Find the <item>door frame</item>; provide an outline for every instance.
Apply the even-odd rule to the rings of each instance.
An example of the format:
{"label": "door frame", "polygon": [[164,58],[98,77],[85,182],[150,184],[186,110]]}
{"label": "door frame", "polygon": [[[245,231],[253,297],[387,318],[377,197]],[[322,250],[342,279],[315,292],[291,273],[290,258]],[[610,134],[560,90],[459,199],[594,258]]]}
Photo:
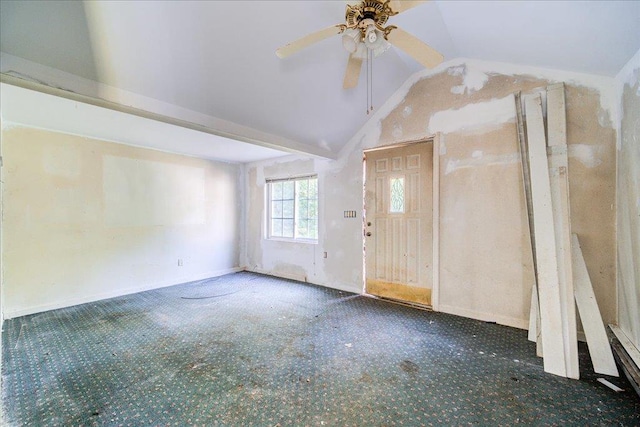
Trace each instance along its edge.
{"label": "door frame", "polygon": [[[431,295],[431,308],[434,312],[439,310],[440,284],[439,280],[440,276],[440,239],[439,235],[440,225],[440,163],[439,159],[440,155],[440,146],[442,141],[442,137],[440,133],[436,133],[435,135],[417,140],[411,140],[387,145],[383,145],[363,150],[363,213],[365,212],[366,172],[366,154],[371,152],[404,147],[417,144],[426,143],[431,143],[433,148],[432,157],[433,161],[432,170],[432,235],[433,271]],[[363,215],[362,231],[363,245],[363,292],[366,292],[366,241],[365,237],[366,231],[366,216]]]}

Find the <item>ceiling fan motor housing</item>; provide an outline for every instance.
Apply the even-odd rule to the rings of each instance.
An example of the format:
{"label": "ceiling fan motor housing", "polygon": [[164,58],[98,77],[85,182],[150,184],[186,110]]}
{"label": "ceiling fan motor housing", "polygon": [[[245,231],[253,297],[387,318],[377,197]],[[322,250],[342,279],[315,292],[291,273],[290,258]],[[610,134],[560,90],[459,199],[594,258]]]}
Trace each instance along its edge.
{"label": "ceiling fan motor housing", "polygon": [[361,21],[368,19],[372,20],[378,29],[382,30],[388,20],[389,16],[394,15],[394,12],[389,7],[386,1],[376,0],[366,0],[357,5],[347,5],[345,20],[348,28],[359,28]]}

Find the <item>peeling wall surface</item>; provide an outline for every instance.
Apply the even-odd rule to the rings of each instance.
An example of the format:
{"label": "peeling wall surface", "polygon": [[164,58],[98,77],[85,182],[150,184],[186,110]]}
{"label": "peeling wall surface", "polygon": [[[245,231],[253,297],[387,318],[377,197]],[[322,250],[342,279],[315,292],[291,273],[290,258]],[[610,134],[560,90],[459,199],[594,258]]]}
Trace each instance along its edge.
{"label": "peeling wall surface", "polygon": [[143,290],[201,279],[233,271],[240,265],[240,253],[242,198],[242,168],[236,165],[204,160],[59,133],[2,123],[2,155],[3,249],[2,254],[4,315],[9,317],[51,309]]}
{"label": "peeling wall surface", "polygon": [[[247,243],[246,264],[248,268],[276,275],[284,273],[326,286],[358,292],[363,288],[362,218],[343,218],[343,210],[362,210],[363,168],[363,149],[426,138],[440,132],[440,271],[439,310],[526,329],[534,274],[518,142],[514,93],[520,91],[524,94],[544,91],[549,84],[565,82],[566,88],[571,216],[572,230],[580,236],[585,259],[605,322],[616,322],[615,217],[616,147],[614,79],[609,78],[466,60],[458,64],[420,73],[406,83],[347,144],[336,161],[317,160],[292,156],[274,161],[249,164],[247,168]],[[319,178],[320,232],[317,246],[267,240],[262,229],[265,217],[264,179],[316,172]]]}
{"label": "peeling wall surface", "polygon": [[617,78],[621,86],[621,120],[620,143],[618,154],[618,216],[617,220],[618,234],[618,292],[619,326],[636,346],[640,349],[640,50],[623,69]]}

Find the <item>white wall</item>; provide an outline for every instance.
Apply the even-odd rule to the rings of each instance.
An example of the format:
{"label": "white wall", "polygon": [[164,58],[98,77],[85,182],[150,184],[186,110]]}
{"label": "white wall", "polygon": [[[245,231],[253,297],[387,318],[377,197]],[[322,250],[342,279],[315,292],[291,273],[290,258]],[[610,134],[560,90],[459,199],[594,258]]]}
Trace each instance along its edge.
{"label": "white wall", "polygon": [[[336,161],[291,156],[277,160],[246,165],[247,189],[247,244],[244,262],[248,269],[304,280],[330,287],[361,292],[363,287],[362,206],[363,173],[362,168],[363,149],[429,137],[440,131],[442,138],[440,149],[440,310],[523,328],[527,326],[531,285],[533,281],[532,260],[517,143],[513,92],[537,92],[552,83],[567,82],[567,89],[572,227],[580,236],[597,297],[607,322],[616,320],[615,258],[615,144],[616,102],[614,80],[610,78],[467,60],[461,60],[414,76],[393,96],[347,144]],[[265,202],[264,179],[299,175],[317,172],[319,180],[320,231],[317,245],[270,241],[264,237]],[[343,210],[359,211],[358,219],[343,218]]]}
{"label": "white wall", "polygon": [[621,106],[621,116],[619,136],[618,157],[617,203],[618,207],[617,227],[618,243],[618,289],[619,325],[636,347],[640,349],[640,50],[620,72],[616,78],[618,83]]}
{"label": "white wall", "polygon": [[[354,153],[356,157],[348,160],[333,161],[294,156],[289,156],[273,161],[266,161],[248,164],[246,168],[246,183],[247,187],[246,236],[247,243],[244,264],[248,270],[324,285],[353,292],[362,292],[362,218],[343,218],[343,210],[355,210],[360,212],[362,208],[362,154]],[[318,174],[319,196],[319,238],[317,244],[287,242],[265,239],[265,178],[282,178],[310,174]],[[323,257],[327,251],[327,258]]]}
{"label": "white wall", "polygon": [[242,166],[199,159],[45,130],[13,125],[4,121],[2,131],[2,157],[3,249],[2,253],[4,314],[7,318],[214,276],[239,269],[243,189]]}

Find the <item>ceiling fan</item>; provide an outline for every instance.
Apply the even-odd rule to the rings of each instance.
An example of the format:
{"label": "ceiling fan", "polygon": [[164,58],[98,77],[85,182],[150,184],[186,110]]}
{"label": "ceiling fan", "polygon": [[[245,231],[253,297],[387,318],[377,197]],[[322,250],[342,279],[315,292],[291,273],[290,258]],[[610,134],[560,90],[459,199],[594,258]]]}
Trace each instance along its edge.
{"label": "ceiling fan", "polygon": [[389,17],[393,16],[426,2],[425,0],[365,0],[355,2],[349,0],[346,7],[345,24],[338,24],[310,34],[280,48],[275,53],[280,58],[285,58],[311,45],[335,35],[342,34],[342,42],[349,55],[343,86],[346,89],[357,86],[363,60],[380,54],[387,50],[390,44],[402,50],[428,69],[440,64],[444,56],[414,36],[393,25],[385,26]]}

